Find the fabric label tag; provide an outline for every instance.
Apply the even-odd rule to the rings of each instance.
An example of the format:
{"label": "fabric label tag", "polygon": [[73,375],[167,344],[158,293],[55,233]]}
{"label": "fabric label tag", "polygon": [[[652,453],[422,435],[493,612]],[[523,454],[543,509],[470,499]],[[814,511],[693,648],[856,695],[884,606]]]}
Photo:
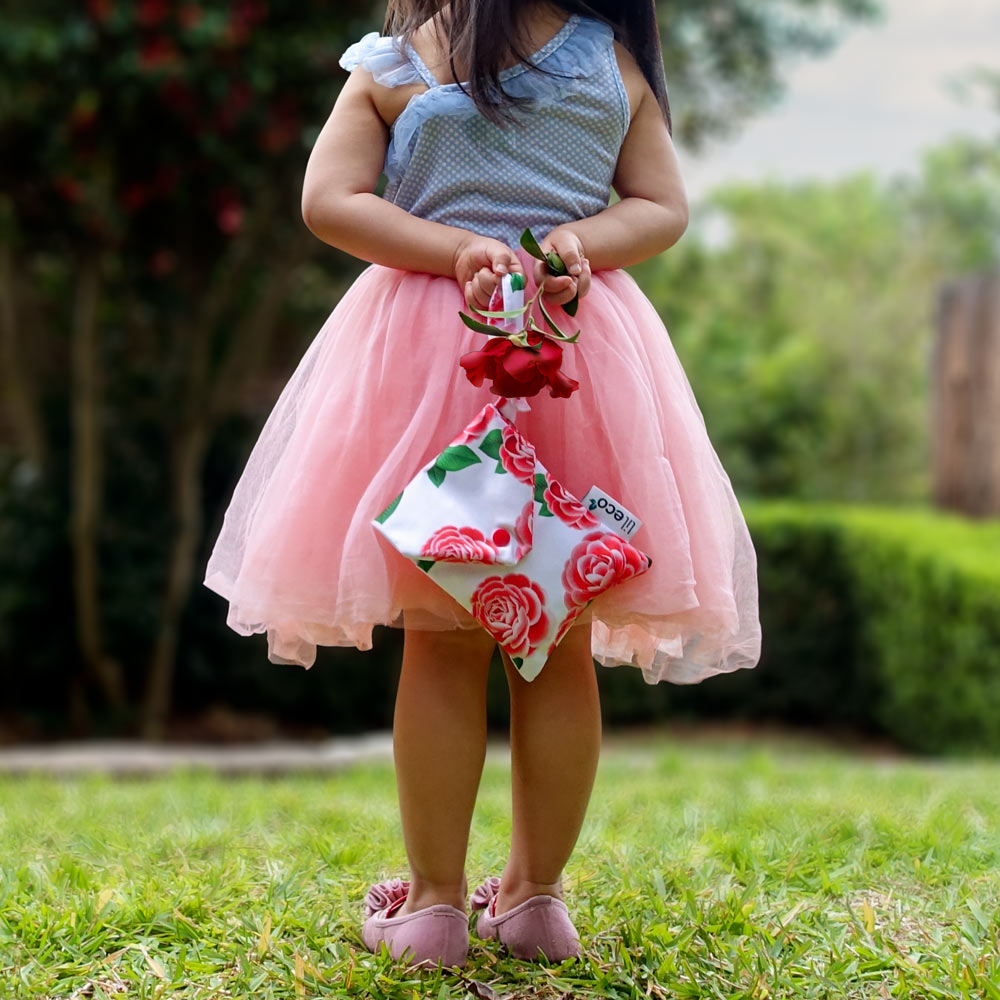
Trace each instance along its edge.
{"label": "fabric label tag", "polygon": [[[523,276],[518,274],[516,280],[511,272],[503,275],[501,282],[504,312],[523,309],[525,293]],[[501,321],[501,326],[511,332],[518,332],[523,325],[524,317],[519,318],[513,318]]]}
{"label": "fabric label tag", "polygon": [[596,486],[592,486],[585,496],[582,501],[583,505],[608,527],[622,538],[630,540],[643,523],[620,503]]}

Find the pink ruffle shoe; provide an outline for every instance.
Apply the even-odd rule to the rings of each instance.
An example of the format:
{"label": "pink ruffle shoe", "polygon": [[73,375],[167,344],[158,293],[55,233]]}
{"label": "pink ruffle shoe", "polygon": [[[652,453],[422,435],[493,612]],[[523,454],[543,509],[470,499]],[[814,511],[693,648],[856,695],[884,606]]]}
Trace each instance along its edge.
{"label": "pink ruffle shoe", "polygon": [[385,942],[392,957],[404,961],[408,967],[426,966],[437,967],[439,960],[444,967],[462,966],[466,963],[469,943],[468,918],[465,912],[447,904],[435,904],[411,914],[393,917],[393,913],[403,904],[409,893],[409,881],[396,878],[373,884],[364,898],[365,916],[361,936],[366,947],[373,952],[377,951],[380,942]]}
{"label": "pink ruffle shoe", "polygon": [[485,939],[497,938],[518,959],[536,960],[540,950],[543,957],[552,962],[579,957],[581,952],[579,935],[569,915],[567,906],[562,900],[547,894],[537,895],[495,917],[495,907],[501,879],[492,875],[477,888],[470,901],[472,910],[483,909],[475,926],[478,937]]}

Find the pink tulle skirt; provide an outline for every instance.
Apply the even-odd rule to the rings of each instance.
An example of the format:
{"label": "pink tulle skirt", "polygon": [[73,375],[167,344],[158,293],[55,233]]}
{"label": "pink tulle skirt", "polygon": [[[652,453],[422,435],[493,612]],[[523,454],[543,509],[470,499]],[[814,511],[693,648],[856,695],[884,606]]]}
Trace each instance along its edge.
{"label": "pink tulle skirt", "polygon": [[[482,347],[487,337],[463,326],[456,315],[466,304],[454,279],[372,265],[358,277],[323,325],[275,403],[233,492],[203,583],[229,601],[227,625],[242,635],[267,632],[269,661],[312,666],[318,645],[370,648],[375,624],[424,630],[481,628],[476,619],[376,532],[370,521],[493,399],[488,382],[474,388],[457,362],[462,354]],[[603,666],[626,664],[640,668],[646,682],[694,683],[712,675],[756,666],[760,653],[756,554],[731,484],[711,444],[699,407],[661,319],[629,274],[620,269],[597,272],[574,320],[555,310],[566,333],[582,329],[578,343],[565,346],[563,370],[581,385],[567,400],[541,392],[515,420],[550,473],[579,498],[596,484],[644,521],[633,540],[654,562],[648,573],[599,595],[577,621],[592,624],[592,655]],[[532,295],[532,258],[521,252]]]}

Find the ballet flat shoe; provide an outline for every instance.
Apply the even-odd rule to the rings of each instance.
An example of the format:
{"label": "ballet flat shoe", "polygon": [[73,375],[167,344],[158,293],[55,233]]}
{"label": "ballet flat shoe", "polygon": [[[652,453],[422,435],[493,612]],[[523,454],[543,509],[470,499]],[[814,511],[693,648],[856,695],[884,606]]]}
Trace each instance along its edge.
{"label": "ballet flat shoe", "polygon": [[539,952],[547,961],[554,962],[579,957],[581,952],[579,935],[569,915],[567,905],[560,899],[547,894],[536,895],[498,916],[494,913],[501,879],[492,875],[478,887],[470,901],[471,910],[483,909],[476,924],[476,932],[481,939],[498,939],[517,959],[538,960]]}
{"label": "ballet flat shoe", "polygon": [[446,967],[462,967],[466,963],[469,944],[468,917],[464,911],[447,904],[436,904],[417,911],[399,916],[392,915],[408,897],[410,882],[398,878],[373,884],[364,899],[365,916],[361,934],[364,945],[374,953],[384,940],[392,957],[401,961],[409,967],[437,967],[439,962]]}

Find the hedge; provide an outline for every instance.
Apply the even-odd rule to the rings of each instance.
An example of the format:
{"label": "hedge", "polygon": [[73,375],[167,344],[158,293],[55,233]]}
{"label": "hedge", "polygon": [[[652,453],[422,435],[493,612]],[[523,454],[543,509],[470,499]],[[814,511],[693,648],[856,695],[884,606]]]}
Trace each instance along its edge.
{"label": "hedge", "polygon": [[[799,700],[821,707],[820,696],[829,698],[826,715],[876,727],[910,749],[927,752],[1000,753],[1000,516],[978,521],[938,510],[916,507],[877,507],[840,504],[761,502],[744,505],[744,510],[758,553],[765,655],[757,669],[761,683],[774,676],[787,694],[786,712]],[[802,683],[817,686],[811,700]]]}

